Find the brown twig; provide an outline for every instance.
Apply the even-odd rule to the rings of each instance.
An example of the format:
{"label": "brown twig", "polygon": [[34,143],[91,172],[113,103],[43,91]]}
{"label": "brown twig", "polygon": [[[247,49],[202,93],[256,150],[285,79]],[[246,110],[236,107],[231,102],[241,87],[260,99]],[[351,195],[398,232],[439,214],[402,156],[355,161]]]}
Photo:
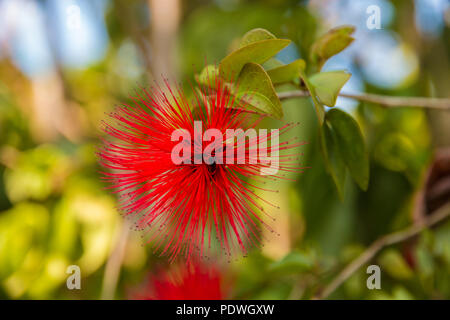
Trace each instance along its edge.
{"label": "brown twig", "polygon": [[363,265],[370,261],[379,251],[385,247],[402,242],[415,236],[425,229],[430,227],[450,216],[450,203],[447,203],[419,223],[411,226],[403,230],[386,235],[378,239],[369,246],[363,253],[344,268],[320,293],[316,295],[315,299],[323,299],[328,297],[332,293]]}
{"label": "brown twig", "polygon": [[[418,107],[436,109],[450,110],[450,99],[442,98],[409,97],[386,96],[382,95],[365,93],[361,94],[356,94],[340,93],[339,96],[356,100],[378,104],[388,108],[403,107]],[[283,100],[293,98],[310,96],[309,91],[299,90],[291,91],[278,93],[279,100]]]}

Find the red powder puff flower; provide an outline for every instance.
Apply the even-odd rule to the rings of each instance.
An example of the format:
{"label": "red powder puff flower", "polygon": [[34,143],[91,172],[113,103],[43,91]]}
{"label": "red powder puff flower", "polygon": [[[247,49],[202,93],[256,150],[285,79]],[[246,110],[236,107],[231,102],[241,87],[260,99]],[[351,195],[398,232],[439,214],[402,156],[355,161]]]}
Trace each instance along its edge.
{"label": "red powder puff flower", "polygon": [[143,300],[222,300],[226,298],[226,293],[224,289],[224,283],[222,275],[217,267],[213,266],[207,267],[201,264],[191,264],[186,267],[185,265],[175,267],[169,272],[162,270],[155,274],[149,277],[145,287],[131,294],[132,299]]}
{"label": "red powder puff flower", "polygon": [[104,130],[107,135],[99,152],[100,163],[107,169],[103,176],[119,196],[121,209],[126,215],[137,216],[137,227],[148,232],[148,239],[161,254],[167,254],[172,259],[181,253],[188,259],[196,251],[201,257],[218,242],[227,256],[238,248],[245,254],[249,246],[256,245],[260,242],[260,225],[270,228],[262,219],[264,210],[260,202],[269,203],[256,194],[255,189],[270,191],[260,187],[258,183],[283,177],[278,171],[297,172],[300,168],[294,162],[292,155],[278,155],[279,151],[302,145],[291,141],[278,142],[279,138],[295,124],[288,124],[270,133],[261,129],[256,136],[250,133],[265,116],[237,109],[235,98],[218,80],[214,90],[195,94],[194,103],[190,102],[180,89],[172,90],[167,83],[167,94],[158,87],[151,89],[151,93],[144,89],[132,98],[133,104],[118,107],[110,115],[112,123],[104,122]]}

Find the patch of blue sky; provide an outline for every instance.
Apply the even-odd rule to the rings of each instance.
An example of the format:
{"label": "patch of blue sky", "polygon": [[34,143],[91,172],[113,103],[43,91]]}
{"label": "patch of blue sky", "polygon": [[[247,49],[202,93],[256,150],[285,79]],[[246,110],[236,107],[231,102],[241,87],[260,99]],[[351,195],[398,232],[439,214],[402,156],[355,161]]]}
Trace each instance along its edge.
{"label": "patch of blue sky", "polygon": [[8,21],[8,38],[12,60],[18,67],[23,72],[30,77],[36,76],[47,72],[54,66],[45,31],[45,22],[42,9],[35,1],[11,0],[4,0],[2,10],[0,11],[2,16],[0,20]]}
{"label": "patch of blue sky", "polygon": [[[0,34],[0,39],[7,37],[13,62],[29,77],[34,77],[50,72],[54,67],[54,59],[58,58],[64,67],[75,68],[84,68],[104,58],[108,44],[108,38],[104,18],[104,14],[107,7],[108,1],[104,0],[93,1],[83,0],[48,0],[43,2],[20,0],[3,0],[0,4],[0,28],[4,32]],[[52,52],[49,39],[54,40],[55,56]]]}
{"label": "patch of blue sky", "polygon": [[370,83],[382,88],[388,89],[404,85],[405,81],[417,70],[418,66],[417,56],[406,46],[402,44],[397,34],[393,32],[380,30],[373,34],[370,41],[366,41],[364,49],[358,53],[358,60],[362,66],[362,71],[365,79]]}
{"label": "patch of blue sky", "polygon": [[442,32],[445,26],[444,15],[445,11],[450,9],[450,2],[447,0],[415,0],[415,21],[416,25],[421,32],[428,35],[435,36],[439,36]]}
{"label": "patch of blue sky", "polygon": [[278,53],[275,57],[277,59],[282,62],[286,64],[290,63],[295,60],[300,58],[300,55],[296,45],[292,42],[290,44]]}
{"label": "patch of blue sky", "polygon": [[51,19],[52,28],[55,32],[58,54],[64,66],[74,68],[82,68],[99,61],[104,58],[108,44],[108,36],[104,19],[104,15],[107,5],[107,1],[103,0],[92,1],[84,0],[48,0],[46,7],[50,16],[55,18]]}

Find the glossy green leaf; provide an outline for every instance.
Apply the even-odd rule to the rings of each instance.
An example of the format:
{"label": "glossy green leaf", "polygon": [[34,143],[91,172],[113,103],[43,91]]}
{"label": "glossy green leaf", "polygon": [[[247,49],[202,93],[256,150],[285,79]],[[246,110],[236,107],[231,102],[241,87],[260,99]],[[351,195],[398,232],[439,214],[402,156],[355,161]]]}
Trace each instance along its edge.
{"label": "glossy green leaf", "polygon": [[283,65],[267,70],[267,72],[271,79],[274,84],[289,82],[300,78],[301,70],[305,70],[305,61],[302,59],[298,59],[289,64]]}
{"label": "glossy green leaf", "polygon": [[239,47],[241,48],[258,41],[272,39],[276,39],[276,38],[273,34],[266,30],[262,28],[257,28],[249,31],[243,36]]}
{"label": "glossy green leaf", "polygon": [[313,45],[311,49],[311,56],[312,60],[317,62],[320,69],[325,62],[327,60],[334,55],[335,55],[343,50],[352,43],[355,39],[350,35],[355,31],[355,27],[347,25],[343,25],[332,29],[318,39]]}
{"label": "glossy green leaf", "polygon": [[232,52],[221,61],[219,67],[219,75],[226,81],[233,81],[239,74],[245,64],[251,62],[259,64],[263,63],[275,55],[281,50],[287,46],[292,41],[283,39],[270,39],[266,40],[263,40],[251,43],[248,45]]}
{"label": "glossy green leaf", "polygon": [[351,76],[351,74],[344,71],[332,71],[328,72],[323,72],[317,73],[313,75],[309,78],[310,83],[314,86],[315,92],[320,102],[330,107],[334,106],[339,93],[342,88]]}
{"label": "glossy green leaf", "polygon": [[358,124],[350,115],[339,109],[331,109],[326,114],[325,118],[327,122],[333,130],[336,138],[336,146],[352,177],[363,190],[367,190],[369,179],[369,160],[364,139]]}
{"label": "glossy green leaf", "polygon": [[310,82],[304,71],[305,70],[300,70],[300,76],[311,96],[315,109],[318,119],[319,124],[322,125],[324,122],[325,111],[323,105],[320,103],[316,97],[316,93],[314,87]]}
{"label": "glossy green leaf", "polygon": [[263,68],[266,70],[268,70],[280,67],[286,65],[274,57],[273,57],[271,58],[262,64]]}
{"label": "glossy green leaf", "polygon": [[336,135],[333,128],[326,122],[320,129],[319,134],[321,148],[323,153],[327,170],[331,176],[335,184],[340,198],[343,199],[344,197],[344,188],[346,176],[346,168],[345,163],[339,151],[338,143]]}
{"label": "glossy green leaf", "polygon": [[266,114],[277,119],[282,119],[283,113],[281,103],[277,95],[270,79],[268,75],[265,71],[259,64],[251,63],[247,63],[240,73],[237,82],[237,88],[235,93],[238,98],[245,103],[245,107],[253,110],[259,113]]}

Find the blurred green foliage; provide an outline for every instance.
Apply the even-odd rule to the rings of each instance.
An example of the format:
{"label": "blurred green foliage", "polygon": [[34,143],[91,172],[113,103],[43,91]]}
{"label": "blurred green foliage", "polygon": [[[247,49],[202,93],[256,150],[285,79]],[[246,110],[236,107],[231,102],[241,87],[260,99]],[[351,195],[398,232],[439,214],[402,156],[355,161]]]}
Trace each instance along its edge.
{"label": "blurred green foliage", "polygon": [[[111,111],[115,104],[128,101],[137,83],[148,84],[148,70],[137,40],[150,29],[148,18],[143,12],[147,2],[135,0],[126,5],[137,29],[120,22],[120,1],[110,1],[106,18],[110,44],[104,60],[83,69],[61,69],[61,79],[67,99],[76,106],[78,116],[72,118],[81,133],[74,138],[60,130],[56,138],[40,138],[36,133],[33,111],[33,80],[27,79],[5,56],[0,61],[0,299],[99,299],[108,291],[108,257],[117,254],[117,245],[129,226],[116,209],[116,198],[101,181],[95,151],[100,134],[98,129],[105,112]],[[292,135],[310,143],[302,148],[301,164],[310,167],[303,173],[291,176],[298,182],[285,182],[275,187],[283,191],[272,200],[282,207],[273,226],[280,234],[261,248],[252,250],[247,257],[223,264],[223,270],[230,282],[231,298],[252,299],[309,299],[344,267],[380,236],[405,227],[413,223],[416,195],[423,189],[425,173],[431,162],[434,146],[430,128],[433,124],[423,109],[387,109],[368,103],[360,103],[352,113],[362,131],[370,161],[370,181],[365,192],[348,178],[342,181],[343,197],[339,197],[333,178],[327,173],[318,133],[319,123],[311,100],[300,98],[284,102],[282,120],[266,119],[262,125],[276,128],[285,121],[301,121]],[[315,48],[315,55],[309,56],[315,39],[329,29],[314,7],[298,1],[197,1],[182,1],[181,21],[178,27],[175,70],[181,79],[193,81],[193,75],[201,72],[205,63],[217,64],[232,50],[238,48],[242,35],[254,28],[265,28],[279,38],[293,40],[289,46],[295,53],[291,60],[321,61],[328,53]],[[418,238],[384,249],[372,262],[382,268],[382,290],[367,290],[365,266],[352,275],[331,297],[355,299],[413,299],[450,298],[450,221],[425,231]],[[126,298],[130,289],[145,280],[145,274],[167,261],[154,254],[135,231],[127,233],[117,286],[112,295],[116,298]],[[418,48],[416,54],[422,63],[420,73],[405,87],[385,89],[363,81],[368,92],[396,95],[425,95],[430,84],[437,82],[430,57]],[[70,291],[66,288],[67,265],[79,264],[82,274],[82,289]],[[388,27],[407,42],[412,16]],[[396,16],[411,14],[412,2],[399,1],[394,4]],[[293,90],[297,84],[281,82],[278,91]],[[435,41],[442,44],[449,31],[447,26],[443,34]],[[343,37],[350,43],[350,36],[345,33]],[[182,86],[191,88],[187,81]]]}

